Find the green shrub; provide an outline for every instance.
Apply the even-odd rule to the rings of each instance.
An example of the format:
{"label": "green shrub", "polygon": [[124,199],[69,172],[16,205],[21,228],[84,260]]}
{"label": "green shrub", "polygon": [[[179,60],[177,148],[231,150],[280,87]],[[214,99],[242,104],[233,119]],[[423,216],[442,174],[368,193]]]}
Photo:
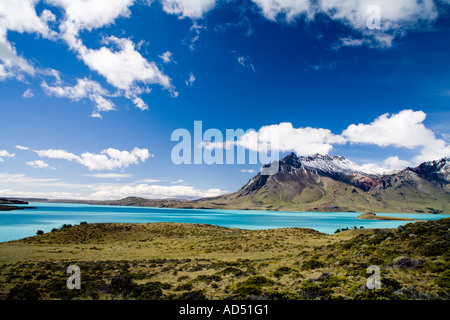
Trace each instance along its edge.
{"label": "green shrub", "polygon": [[180,285],[175,288],[174,290],[177,291],[191,291],[193,287],[194,286],[190,283],[186,283],[181,285]]}
{"label": "green shrub", "polygon": [[262,288],[266,286],[270,286],[276,283],[272,280],[262,276],[256,275],[258,276],[252,276],[242,282],[236,283],[229,288],[233,291],[234,296],[238,299],[248,299],[252,296],[260,296],[262,293]]}
{"label": "green shrub", "polygon": [[194,291],[185,292],[176,297],[176,299],[183,300],[206,300],[207,298],[203,291],[204,290],[192,290]]}
{"label": "green shrub", "polygon": [[241,284],[234,287],[233,292],[235,296],[235,298],[244,300],[245,299],[249,299],[251,295],[252,296],[260,296],[262,293],[262,289],[260,286],[254,285],[247,285]]}
{"label": "green shrub", "polygon": [[191,281],[196,282],[204,282],[208,283],[221,281],[223,279],[218,275],[200,275]]}
{"label": "green shrub", "polygon": [[450,270],[445,270],[441,275],[434,279],[434,283],[439,286],[445,288],[450,288]]}
{"label": "green shrub", "polygon": [[10,290],[7,296],[8,301],[9,300],[37,300],[39,299],[41,295],[39,291],[39,287],[40,287],[39,283],[24,283],[26,284],[21,284],[14,287]]}
{"label": "green shrub", "polygon": [[307,261],[304,263],[303,264],[301,269],[304,270],[311,270],[324,267],[324,264],[315,258],[311,258],[311,259]]}
{"label": "green shrub", "polygon": [[296,271],[295,269],[285,266],[281,267],[279,267],[273,274],[273,276],[277,278],[281,278],[283,276],[291,273]]}
{"label": "green shrub", "polygon": [[163,294],[163,289],[170,289],[171,285],[166,283],[162,283],[157,281],[155,282],[150,282],[140,285],[138,285],[132,288],[132,296],[138,299],[149,300],[157,300],[162,298]]}
{"label": "green shrub", "polygon": [[328,298],[331,292],[331,290],[326,288],[324,288],[319,285],[313,284],[311,284],[307,283],[309,284],[304,284],[301,288],[300,292],[300,296],[305,299],[311,300],[321,298]]}
{"label": "green shrub", "polygon": [[421,253],[425,256],[437,256],[441,255],[449,250],[449,242],[444,240],[442,241],[438,241],[427,244],[422,248]]}
{"label": "green shrub", "polygon": [[379,289],[368,290],[362,293],[357,293],[354,297],[355,300],[393,300],[399,298],[393,294],[391,290],[383,288],[381,288]]}
{"label": "green shrub", "polygon": [[125,296],[129,294],[135,287],[136,286],[133,281],[132,278],[126,275],[119,275],[111,279],[111,283],[105,286],[104,291],[105,293],[110,294],[116,295],[118,294],[122,294]]}

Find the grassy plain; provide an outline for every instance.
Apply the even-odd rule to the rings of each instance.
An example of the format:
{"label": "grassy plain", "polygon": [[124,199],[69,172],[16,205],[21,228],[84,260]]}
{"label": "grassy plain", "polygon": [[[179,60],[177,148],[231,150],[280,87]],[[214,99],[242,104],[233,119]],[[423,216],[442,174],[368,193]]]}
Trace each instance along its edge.
{"label": "grassy plain", "polygon": [[[0,244],[0,299],[252,299],[449,299],[450,275],[449,261],[450,218],[436,221],[410,223],[396,229],[368,229],[348,230],[331,236],[310,229],[292,228],[254,231],[197,224],[163,223],[139,224],[83,224],[64,227],[45,234]],[[81,290],[68,290],[66,284],[68,266],[75,264],[81,268]],[[370,274],[366,272],[369,265],[379,266],[381,271],[381,289],[368,290],[365,284]]]}

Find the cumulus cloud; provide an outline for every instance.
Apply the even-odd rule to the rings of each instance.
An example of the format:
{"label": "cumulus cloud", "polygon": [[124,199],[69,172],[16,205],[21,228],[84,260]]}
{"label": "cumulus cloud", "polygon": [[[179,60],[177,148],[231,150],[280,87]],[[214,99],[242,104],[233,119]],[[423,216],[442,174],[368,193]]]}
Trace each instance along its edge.
{"label": "cumulus cloud", "polygon": [[291,122],[283,122],[283,123],[261,127],[258,131],[249,131],[238,139],[236,144],[252,151],[258,151],[263,150],[267,147],[271,150],[283,152],[289,152],[293,151],[300,155],[308,156],[316,153],[327,154],[333,148],[333,144],[342,144],[346,142],[343,137],[333,134],[329,129],[307,127],[303,128],[294,128]]}
{"label": "cumulus cloud", "polygon": [[134,43],[129,39],[110,36],[103,41],[107,45],[116,45],[118,50],[113,50],[104,46],[97,50],[82,48],[80,52],[84,62],[92,69],[103,75],[109,83],[117,88],[128,92],[136,82],[140,82],[152,84],[159,84],[167,89],[171,88],[170,78],[162,73],[157,67],[155,63],[147,61],[140,53],[135,50]]}
{"label": "cumulus cloud", "polygon": [[130,151],[123,151],[112,148],[105,149],[99,154],[85,152],[79,155],[60,149],[32,150],[42,158],[59,159],[74,161],[86,167],[90,170],[115,170],[129,167],[131,165],[136,165],[144,162],[149,158],[153,156],[149,153],[148,149],[143,148],[141,149],[136,147]]}
{"label": "cumulus cloud", "polygon": [[351,124],[342,134],[348,141],[352,143],[377,145],[381,147],[391,146],[410,149],[420,148],[420,153],[411,160],[416,164],[426,161],[438,159],[444,157],[450,156],[450,147],[444,140],[437,138],[433,131],[427,128],[423,123],[426,118],[426,114],[422,111],[404,110],[394,115],[386,114],[382,115],[369,124]]}
{"label": "cumulus cloud", "polygon": [[[149,92],[149,90],[143,90],[140,85],[157,84],[168,90],[176,98],[177,93],[171,83],[171,79],[160,70],[153,61],[148,61],[136,50],[134,42],[127,38],[120,38],[113,36],[105,37],[102,42],[103,46],[98,49],[92,49],[85,46],[79,36],[80,32],[110,25],[120,17],[129,17],[131,13],[130,8],[133,4],[134,0],[49,0],[53,5],[63,8],[65,13],[64,21],[60,25],[60,36],[87,66],[92,70],[97,72],[105,78],[107,82],[119,90],[121,94],[132,101],[136,107],[142,110],[148,109],[147,105],[140,96],[143,92]],[[114,104],[106,102],[103,96],[95,96],[94,101],[98,110],[92,114],[96,117],[100,117],[99,110],[112,108]]]}
{"label": "cumulus cloud", "polygon": [[383,114],[368,124],[351,124],[340,134],[336,134],[325,128],[302,127],[296,128],[289,122],[265,126],[261,127],[258,131],[250,130],[238,137],[236,141],[202,141],[200,146],[206,150],[234,148],[236,146],[256,152],[261,152],[269,151],[282,153],[287,152],[294,152],[298,155],[308,156],[316,154],[329,154],[334,146],[348,143],[360,145],[375,145],[382,148],[389,147],[408,149],[417,154],[411,159],[401,159],[394,154],[378,164],[368,163],[364,165],[367,170],[383,172],[416,165],[426,161],[434,160],[450,156],[450,147],[445,140],[438,138],[433,131],[427,128],[423,122],[426,118],[426,114],[422,111],[404,110],[396,114]]}
{"label": "cumulus cloud", "polygon": [[1,158],[6,157],[11,158],[15,156],[15,154],[13,153],[9,153],[8,151],[4,150],[0,150],[0,162],[1,162],[5,161]]}
{"label": "cumulus cloud", "polygon": [[21,33],[34,33],[47,38],[52,37],[54,33],[48,26],[47,22],[55,16],[48,10],[43,10],[41,16],[38,16],[35,10],[35,6],[38,0],[17,0],[15,1],[0,1],[0,80],[4,80],[8,78],[15,78],[22,80],[24,74],[32,75],[36,72],[34,66],[25,58],[17,54],[15,47],[7,40],[7,35],[9,31],[13,31]]}

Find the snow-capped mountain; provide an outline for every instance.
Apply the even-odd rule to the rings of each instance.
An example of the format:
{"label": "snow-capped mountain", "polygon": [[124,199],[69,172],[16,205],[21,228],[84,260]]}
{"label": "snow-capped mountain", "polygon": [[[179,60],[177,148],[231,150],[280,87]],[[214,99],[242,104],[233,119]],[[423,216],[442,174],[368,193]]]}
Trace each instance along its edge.
{"label": "snow-capped mountain", "polygon": [[417,167],[388,172],[382,174],[363,168],[355,163],[341,156],[333,156],[316,154],[312,156],[297,156],[292,153],[279,161],[279,171],[275,174],[270,176],[259,173],[251,179],[239,190],[232,194],[221,196],[214,200],[214,204],[225,206],[232,204],[237,207],[243,206],[255,208],[271,208],[305,210],[321,210],[325,211],[334,210],[355,211],[366,210],[383,212],[438,212],[450,209],[450,180],[449,176],[450,166],[448,158],[423,163]]}
{"label": "snow-capped mountain", "polygon": [[324,173],[332,175],[349,175],[360,174],[372,177],[380,176],[380,173],[385,173],[385,171],[377,171],[364,168],[342,156],[335,156],[316,154],[312,156],[303,156],[297,157],[294,152],[281,160],[280,170],[293,170],[303,168],[307,170],[315,171],[318,173]]}
{"label": "snow-capped mountain", "polygon": [[408,168],[386,174],[379,174],[365,170],[356,164],[340,156],[316,155],[305,157],[298,157],[293,153],[278,161],[279,171],[272,175],[263,175],[258,173],[236,192],[220,196],[189,201],[167,201],[161,200],[157,202],[146,199],[139,199],[135,205],[143,205],[165,207],[228,209],[239,209],[309,211],[341,211],[372,212],[450,213],[450,163],[449,158],[426,162],[414,168]]}

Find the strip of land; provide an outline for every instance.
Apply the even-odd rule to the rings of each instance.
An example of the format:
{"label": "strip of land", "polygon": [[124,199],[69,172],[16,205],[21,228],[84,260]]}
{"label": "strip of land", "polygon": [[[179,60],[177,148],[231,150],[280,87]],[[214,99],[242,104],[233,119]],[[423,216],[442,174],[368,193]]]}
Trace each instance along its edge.
{"label": "strip of land", "polygon": [[11,205],[14,204],[22,204],[20,205],[28,204],[28,202],[20,200],[12,199],[0,198],[0,211],[8,211],[17,210],[32,209],[36,209],[36,207],[32,207],[30,206],[26,207],[20,206],[22,207]]}
{"label": "strip of land", "polygon": [[422,219],[414,219],[402,217],[398,217],[382,216],[377,215],[374,213],[364,213],[357,217],[358,219],[375,220],[383,220],[402,221],[425,221]]}

